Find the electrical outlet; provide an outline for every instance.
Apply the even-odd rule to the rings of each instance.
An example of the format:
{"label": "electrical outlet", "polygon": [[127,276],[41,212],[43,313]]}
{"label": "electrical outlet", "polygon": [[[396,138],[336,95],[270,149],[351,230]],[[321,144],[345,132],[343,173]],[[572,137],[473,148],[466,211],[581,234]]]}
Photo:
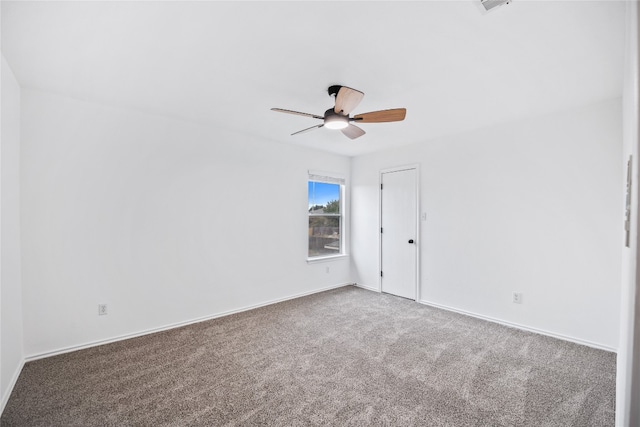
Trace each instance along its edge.
{"label": "electrical outlet", "polygon": [[513,303],[522,304],[523,300],[523,294],[521,293],[514,292],[513,295]]}
{"label": "electrical outlet", "polygon": [[107,315],[107,305],[105,304],[99,304],[98,307],[98,315]]}

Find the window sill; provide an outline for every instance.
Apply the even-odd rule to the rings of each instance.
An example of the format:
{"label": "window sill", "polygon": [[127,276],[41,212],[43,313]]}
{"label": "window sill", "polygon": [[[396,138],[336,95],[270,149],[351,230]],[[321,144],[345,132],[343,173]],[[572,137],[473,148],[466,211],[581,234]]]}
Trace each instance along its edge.
{"label": "window sill", "polygon": [[346,258],[350,255],[347,254],[342,254],[338,255],[334,255],[324,256],[319,257],[307,258],[307,263],[310,264],[322,262],[325,262]]}

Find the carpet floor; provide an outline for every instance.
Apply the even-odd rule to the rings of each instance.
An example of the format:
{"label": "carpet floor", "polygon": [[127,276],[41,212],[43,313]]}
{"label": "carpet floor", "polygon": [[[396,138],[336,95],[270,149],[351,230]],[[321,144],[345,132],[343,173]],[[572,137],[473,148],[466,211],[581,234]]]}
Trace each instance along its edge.
{"label": "carpet floor", "polygon": [[2,426],[325,426],[613,426],[615,401],[615,354],[429,307],[401,298],[349,286],[171,330],[26,363],[0,420]]}

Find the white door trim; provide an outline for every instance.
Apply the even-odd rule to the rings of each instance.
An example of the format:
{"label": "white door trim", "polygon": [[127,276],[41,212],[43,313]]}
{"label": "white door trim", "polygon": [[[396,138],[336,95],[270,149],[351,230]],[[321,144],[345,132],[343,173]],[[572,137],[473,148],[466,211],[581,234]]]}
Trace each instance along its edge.
{"label": "white door trim", "polygon": [[378,292],[382,292],[382,278],[379,273],[382,269],[382,237],[380,232],[382,225],[382,189],[381,189],[383,174],[393,172],[397,172],[407,170],[415,170],[416,190],[416,238],[416,276],[416,293],[416,301],[421,301],[420,285],[421,281],[420,270],[420,250],[421,246],[420,213],[421,209],[420,204],[420,164],[411,164],[407,165],[383,169],[379,171],[378,191],[378,283],[377,288]]}

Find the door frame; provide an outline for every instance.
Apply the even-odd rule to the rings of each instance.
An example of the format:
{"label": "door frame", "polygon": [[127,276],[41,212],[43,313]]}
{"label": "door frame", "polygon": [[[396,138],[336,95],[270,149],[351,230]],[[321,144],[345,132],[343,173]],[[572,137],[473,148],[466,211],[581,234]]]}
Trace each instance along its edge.
{"label": "door frame", "polygon": [[[415,170],[416,208],[415,216],[416,220],[416,245],[416,257],[415,261],[416,269],[416,281],[415,285],[416,289],[415,293],[416,297],[415,301],[418,302],[421,300],[420,289],[421,278],[420,274],[421,270],[420,265],[421,242],[420,215],[421,210],[420,203],[420,163],[406,165],[379,170],[378,189],[378,272],[382,270],[382,233],[380,233],[382,226],[382,184],[383,174],[408,170]],[[382,277],[378,274],[378,292],[382,292]]]}

